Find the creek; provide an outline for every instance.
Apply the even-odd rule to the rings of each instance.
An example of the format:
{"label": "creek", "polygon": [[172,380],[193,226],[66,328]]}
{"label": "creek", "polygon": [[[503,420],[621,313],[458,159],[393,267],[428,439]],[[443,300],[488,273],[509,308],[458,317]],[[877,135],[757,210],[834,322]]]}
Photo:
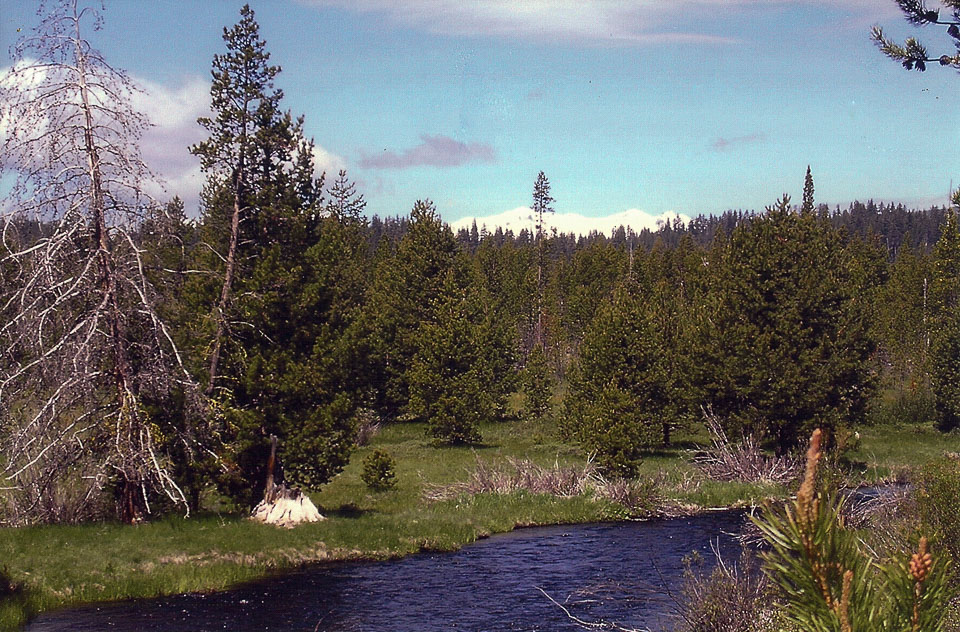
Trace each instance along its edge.
{"label": "creek", "polygon": [[628,628],[671,630],[683,580],[684,558],[696,551],[706,572],[716,564],[714,548],[728,561],[736,561],[741,549],[732,535],[743,527],[743,512],[725,511],[678,519],[522,529],[481,540],[453,553],[425,553],[389,562],[345,562],[317,565],[252,582],[221,593],[185,595],[102,604],[41,614],[25,629],[29,632],[76,631],[160,632],[247,631],[407,632],[462,631],[571,631],[580,629],[541,589],[579,618],[590,622],[611,621]]}

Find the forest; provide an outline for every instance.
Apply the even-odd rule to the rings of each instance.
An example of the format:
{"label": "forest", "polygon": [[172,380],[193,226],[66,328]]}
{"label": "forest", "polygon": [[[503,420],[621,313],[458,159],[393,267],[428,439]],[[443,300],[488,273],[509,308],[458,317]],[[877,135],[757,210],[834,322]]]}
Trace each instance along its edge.
{"label": "forest", "polygon": [[[774,191],[764,211],[727,211],[636,233],[624,227],[609,235],[554,234],[543,227],[555,204],[547,173],[531,174],[530,204],[537,221],[519,234],[476,227],[454,233],[441,218],[443,210],[425,198],[399,217],[368,208],[362,190],[345,172],[317,173],[304,119],[288,110],[252,8],[244,6],[212,63],[211,116],[197,121],[209,136],[188,150],[200,159],[206,179],[199,209],[146,195],[150,169],[140,155],[144,119],[130,104],[135,86],[84,39],[88,16],[75,2],[54,3],[34,36],[22,39],[0,96],[0,121],[5,132],[0,168],[15,175],[3,218],[0,270],[0,524],[6,527],[110,521],[137,524],[172,515],[202,514],[213,503],[247,513],[277,487],[292,495],[320,490],[342,472],[369,433],[404,427],[422,428],[437,449],[483,446],[491,426],[551,423],[556,441],[592,458],[604,480],[636,480],[650,456],[704,430],[705,421],[730,440],[750,439],[776,458],[801,453],[815,435],[795,510],[827,531],[810,497],[820,451],[841,455],[855,444],[858,431],[880,425],[933,425],[946,437],[960,427],[960,191],[942,206],[920,209],[871,201],[832,208],[816,202],[814,173],[797,174],[798,197]],[[393,460],[383,452],[371,466],[371,487],[391,485]]]}

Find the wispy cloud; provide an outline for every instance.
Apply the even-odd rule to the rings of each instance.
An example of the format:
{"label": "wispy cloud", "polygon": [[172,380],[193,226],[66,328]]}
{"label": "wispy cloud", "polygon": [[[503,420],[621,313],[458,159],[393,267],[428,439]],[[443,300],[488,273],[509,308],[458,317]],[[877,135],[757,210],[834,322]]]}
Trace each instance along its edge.
{"label": "wispy cloud", "polygon": [[754,133],[753,134],[735,137],[720,137],[713,141],[711,145],[712,149],[719,152],[729,151],[740,147],[758,144],[763,142],[767,139],[764,133]]}
{"label": "wispy cloud", "polygon": [[367,155],[359,163],[360,168],[377,169],[403,169],[418,166],[453,167],[469,163],[492,163],[498,161],[495,149],[488,144],[475,142],[464,143],[443,135],[429,135],[425,134],[420,136],[422,143],[398,153],[387,150],[375,155]]}
{"label": "wispy cloud", "polygon": [[647,0],[525,0],[521,2],[514,0],[411,0],[401,3],[390,0],[299,0],[304,4],[320,7],[331,7],[372,14],[399,25],[439,35],[525,39],[552,42],[576,41],[591,44],[630,45],[665,42],[698,42],[715,44],[732,43],[731,39],[707,32],[678,29],[676,23],[669,23],[662,17],[668,7],[685,4],[686,0],[670,0],[666,2],[651,2]]}
{"label": "wispy cloud", "polygon": [[370,14],[401,26],[439,35],[453,36],[492,37],[550,42],[575,42],[597,45],[633,45],[671,43],[731,44],[737,40],[710,29],[717,11],[763,10],[792,4],[861,11],[875,20],[889,14],[889,8],[877,6],[894,3],[875,0],[522,0],[408,0],[400,4],[394,0],[298,0],[304,4],[319,7],[332,7]]}

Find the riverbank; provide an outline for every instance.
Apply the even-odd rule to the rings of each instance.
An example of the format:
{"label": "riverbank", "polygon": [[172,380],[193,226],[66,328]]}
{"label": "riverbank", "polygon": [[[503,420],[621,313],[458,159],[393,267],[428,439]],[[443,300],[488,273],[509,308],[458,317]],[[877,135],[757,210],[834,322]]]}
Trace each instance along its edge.
{"label": "riverbank", "polygon": [[[287,531],[253,523],[238,514],[212,511],[188,519],[169,517],[134,527],[108,523],[0,530],[0,566],[19,589],[0,600],[0,629],[14,629],[35,612],[84,603],[198,591],[215,591],[280,570],[311,563],[349,559],[389,559],[425,550],[453,550],[485,536],[523,526],[611,521],[630,517],[631,510],[612,501],[585,496],[563,498],[525,492],[463,496],[440,501],[428,500],[424,491],[467,481],[480,461],[497,466],[512,460],[527,460],[542,466],[583,467],[587,461],[576,449],[558,442],[553,425],[515,423],[494,424],[483,429],[484,444],[472,448],[436,447],[425,436],[425,427],[414,424],[388,426],[355,454],[345,471],[311,498],[329,519]],[[687,460],[688,450],[706,441],[706,436],[680,436],[677,446],[648,455],[643,464],[642,479],[655,479],[656,504],[686,509],[757,504],[768,498],[784,497],[789,491],[782,486],[715,482],[702,477]],[[942,452],[960,451],[960,437],[940,435],[931,429],[867,428],[854,458],[867,481],[893,475]],[[360,480],[361,460],[373,449],[387,450],[397,461],[397,490],[372,493]]]}

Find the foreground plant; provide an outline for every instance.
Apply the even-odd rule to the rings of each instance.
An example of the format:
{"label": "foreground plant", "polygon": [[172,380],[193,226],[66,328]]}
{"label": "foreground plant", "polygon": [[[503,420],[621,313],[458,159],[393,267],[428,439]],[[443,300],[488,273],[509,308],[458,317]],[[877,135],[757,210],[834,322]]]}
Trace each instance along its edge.
{"label": "foreground plant", "polygon": [[821,457],[821,430],[813,432],[807,453],[804,479],[796,498],[783,512],[768,508],[755,522],[771,549],[764,553],[765,571],[773,583],[779,587],[785,600],[784,613],[787,620],[810,632],[902,631],[921,632],[936,632],[943,629],[944,611],[953,591],[948,586],[949,558],[933,554],[925,537],[920,538],[916,551],[908,561],[883,563],[867,556],[862,550],[856,533],[845,526],[842,517],[844,499],[830,492],[818,493],[816,489],[817,466]]}

